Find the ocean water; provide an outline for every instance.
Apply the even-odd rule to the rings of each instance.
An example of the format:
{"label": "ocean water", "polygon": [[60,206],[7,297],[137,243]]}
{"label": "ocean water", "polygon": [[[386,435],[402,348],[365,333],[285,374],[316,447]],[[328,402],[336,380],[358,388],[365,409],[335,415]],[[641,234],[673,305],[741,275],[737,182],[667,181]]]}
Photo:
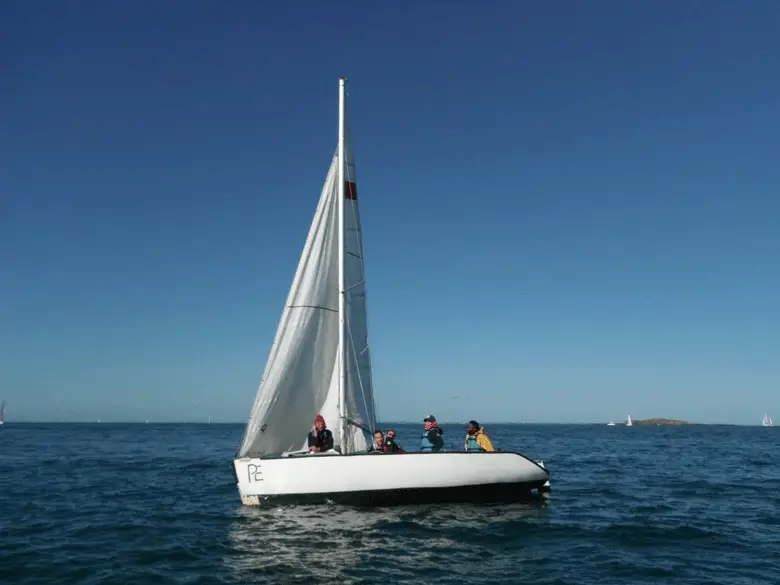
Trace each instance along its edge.
{"label": "ocean water", "polygon": [[[456,505],[361,510],[336,506],[245,508],[240,505],[231,462],[243,430],[242,425],[108,424],[8,424],[0,430],[0,584],[262,584],[433,583],[440,585],[519,583],[550,584],[780,584],[780,428],[710,426],[652,427],[541,425],[485,425],[498,446],[544,460],[552,475],[551,497],[530,503],[499,506]],[[419,426],[396,426],[402,447],[418,444]],[[458,425],[443,425],[450,447],[459,448],[464,430]]]}

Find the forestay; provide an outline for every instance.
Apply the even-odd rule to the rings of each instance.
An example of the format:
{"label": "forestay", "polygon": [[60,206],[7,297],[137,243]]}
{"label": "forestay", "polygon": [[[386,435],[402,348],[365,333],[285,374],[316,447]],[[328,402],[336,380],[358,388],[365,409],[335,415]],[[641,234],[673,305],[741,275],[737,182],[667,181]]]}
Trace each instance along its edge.
{"label": "forestay", "polygon": [[338,154],[333,158],[275,337],[239,452],[239,457],[276,453],[304,448],[315,414],[322,413],[334,435],[334,441],[343,453],[366,450],[376,421],[368,336],[362,238],[356,193],[355,165],[351,147],[345,139],[344,253],[345,329],[345,404],[344,408],[346,436],[342,438],[339,421],[339,374],[342,361],[339,352],[339,255]]}

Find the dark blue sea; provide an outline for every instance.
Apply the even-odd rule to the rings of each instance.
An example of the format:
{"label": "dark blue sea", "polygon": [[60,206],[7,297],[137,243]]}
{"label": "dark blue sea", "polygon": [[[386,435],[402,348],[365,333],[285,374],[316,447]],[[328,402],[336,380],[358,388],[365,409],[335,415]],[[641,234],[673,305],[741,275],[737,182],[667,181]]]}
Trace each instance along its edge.
{"label": "dark blue sea", "polygon": [[[361,510],[336,506],[249,508],[240,506],[231,462],[242,433],[242,425],[108,424],[10,424],[0,430],[0,584],[263,584],[429,583],[439,585],[524,583],[545,584],[780,584],[780,429],[718,426],[651,427],[548,425],[485,425],[496,444],[545,461],[553,478],[549,499],[508,506],[439,506]],[[396,427],[402,446],[417,445],[418,425]],[[460,448],[463,432],[460,425],[444,425],[451,448]]]}

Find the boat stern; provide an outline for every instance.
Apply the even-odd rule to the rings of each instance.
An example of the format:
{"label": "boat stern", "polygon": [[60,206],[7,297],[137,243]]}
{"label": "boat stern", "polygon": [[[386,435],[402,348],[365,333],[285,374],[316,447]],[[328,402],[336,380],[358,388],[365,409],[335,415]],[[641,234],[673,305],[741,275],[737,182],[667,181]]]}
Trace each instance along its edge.
{"label": "boat stern", "polygon": [[534,461],[545,471],[547,475],[547,479],[545,482],[538,490],[540,494],[545,494],[550,492],[551,488],[549,471],[546,467],[543,460]]}

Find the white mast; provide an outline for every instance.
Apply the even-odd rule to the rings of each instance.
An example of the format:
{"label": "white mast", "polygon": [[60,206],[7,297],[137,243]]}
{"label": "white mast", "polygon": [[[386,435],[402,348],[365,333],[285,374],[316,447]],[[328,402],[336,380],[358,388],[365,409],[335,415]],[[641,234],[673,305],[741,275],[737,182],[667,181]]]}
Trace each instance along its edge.
{"label": "white mast", "polygon": [[345,296],[344,253],[345,244],[344,223],[345,171],[345,138],[346,134],[345,105],[346,78],[342,77],[339,82],[339,117],[338,140],[338,245],[339,326],[339,350],[338,354],[339,382],[338,404],[341,451],[345,454],[346,436],[346,363],[345,340]]}

